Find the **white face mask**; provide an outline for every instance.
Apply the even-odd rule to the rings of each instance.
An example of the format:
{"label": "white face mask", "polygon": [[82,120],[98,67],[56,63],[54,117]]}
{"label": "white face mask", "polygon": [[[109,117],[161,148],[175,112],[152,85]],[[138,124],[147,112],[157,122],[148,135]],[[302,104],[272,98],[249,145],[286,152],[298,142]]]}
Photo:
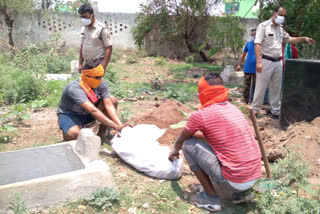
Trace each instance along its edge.
{"label": "white face mask", "polygon": [[249,41],[254,41],[255,39],[255,37],[254,36],[250,36],[249,39]]}
{"label": "white face mask", "polygon": [[89,19],[81,18],[81,21],[84,26],[87,26],[91,24],[91,15]]}
{"label": "white face mask", "polygon": [[277,16],[275,19],[275,23],[279,24],[283,24],[285,19],[285,17],[283,16]]}

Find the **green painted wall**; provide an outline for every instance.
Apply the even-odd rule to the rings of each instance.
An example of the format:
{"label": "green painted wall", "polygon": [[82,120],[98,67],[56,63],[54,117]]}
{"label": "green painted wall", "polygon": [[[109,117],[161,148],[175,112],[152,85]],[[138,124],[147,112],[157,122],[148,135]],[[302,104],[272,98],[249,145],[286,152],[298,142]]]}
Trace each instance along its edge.
{"label": "green painted wall", "polygon": [[[239,11],[234,12],[233,15],[241,17],[250,18],[255,18],[259,17],[257,16],[258,14],[257,13],[253,13],[251,9],[250,9],[255,2],[255,0],[226,0],[224,1],[225,5],[225,13],[227,9],[229,11],[232,6],[233,2],[238,2],[239,4]],[[249,12],[247,11],[250,10]],[[247,16],[246,14],[247,12]]]}

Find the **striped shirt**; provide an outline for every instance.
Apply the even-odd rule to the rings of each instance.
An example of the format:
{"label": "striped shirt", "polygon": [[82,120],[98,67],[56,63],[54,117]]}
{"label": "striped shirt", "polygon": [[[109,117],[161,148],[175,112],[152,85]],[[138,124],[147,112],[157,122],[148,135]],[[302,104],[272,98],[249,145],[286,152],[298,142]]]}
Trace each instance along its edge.
{"label": "striped shirt", "polygon": [[238,183],[244,183],[261,177],[261,158],[259,149],[253,135],[252,130],[244,116],[240,110],[228,102],[222,102],[220,103],[213,104],[199,111],[192,113],[189,118],[185,127],[189,131],[194,133],[197,131],[201,131],[221,164],[221,172],[226,180]]}

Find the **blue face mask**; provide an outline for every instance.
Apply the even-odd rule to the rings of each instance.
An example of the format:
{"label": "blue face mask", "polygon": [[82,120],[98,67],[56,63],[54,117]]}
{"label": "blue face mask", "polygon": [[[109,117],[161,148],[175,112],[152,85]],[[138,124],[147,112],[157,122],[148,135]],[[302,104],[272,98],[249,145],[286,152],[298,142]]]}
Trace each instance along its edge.
{"label": "blue face mask", "polygon": [[254,36],[250,36],[249,39],[249,41],[254,41],[255,39],[255,37]]}

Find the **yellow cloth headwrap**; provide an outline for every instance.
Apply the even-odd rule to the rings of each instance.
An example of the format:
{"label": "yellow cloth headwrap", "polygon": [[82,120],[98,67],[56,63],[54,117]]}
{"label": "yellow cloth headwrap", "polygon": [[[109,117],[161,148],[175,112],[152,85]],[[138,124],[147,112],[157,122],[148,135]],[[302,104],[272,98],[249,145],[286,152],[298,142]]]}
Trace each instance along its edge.
{"label": "yellow cloth headwrap", "polygon": [[80,86],[84,91],[88,97],[91,102],[96,103],[97,101],[97,99],[95,94],[92,90],[93,88],[97,88],[99,85],[101,81],[101,79],[96,79],[91,77],[102,77],[104,74],[104,70],[101,64],[98,65],[98,66],[92,69],[84,70],[81,71],[81,76],[79,82]]}

